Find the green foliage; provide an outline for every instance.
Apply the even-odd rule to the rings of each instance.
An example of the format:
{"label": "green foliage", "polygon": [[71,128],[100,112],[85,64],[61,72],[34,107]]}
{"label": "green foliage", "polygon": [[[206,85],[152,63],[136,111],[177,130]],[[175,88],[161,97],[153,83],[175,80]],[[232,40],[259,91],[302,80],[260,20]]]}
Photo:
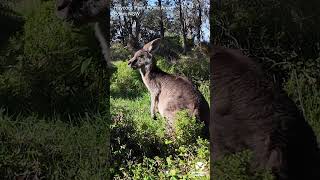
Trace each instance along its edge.
{"label": "green foliage", "polygon": [[171,73],[180,74],[190,78],[195,82],[201,82],[209,79],[210,72],[209,68],[209,64],[210,62],[208,57],[204,57],[206,56],[199,51],[201,50],[196,48],[187,55],[183,56],[182,54],[179,59],[174,62],[170,62],[159,56],[156,57],[158,66],[165,71]]}
{"label": "green foliage", "polygon": [[[111,176],[115,179],[178,179],[182,178],[193,179],[209,179],[209,158],[208,141],[198,138],[200,126],[195,120],[183,113],[178,117],[181,123],[177,123],[178,129],[177,133],[179,141],[173,141],[165,136],[165,119],[158,116],[157,120],[153,120],[150,115],[150,96],[141,80],[140,74],[136,71],[131,70],[127,65],[127,63],[119,61],[115,63],[117,70],[112,79],[111,90],[111,113],[113,122],[111,126],[111,161],[113,165],[111,169]],[[122,89],[118,87],[123,87],[123,90],[134,89],[131,91],[136,93],[140,92],[139,96],[135,95],[128,96],[128,92],[116,93],[115,88]],[[204,87],[205,83],[202,89],[207,89],[210,87]]]}
{"label": "green foliage", "polygon": [[149,158],[145,157],[141,163],[134,164],[129,167],[129,174],[123,179],[130,179],[128,178],[137,179],[198,179],[209,179],[209,156],[208,141],[199,138],[196,143],[193,144],[180,146],[180,147],[175,149],[175,153],[166,157],[162,157],[156,156],[153,158]]}
{"label": "green foliage", "polygon": [[183,52],[182,42],[180,42],[181,37],[180,36],[176,36],[172,35],[171,36],[167,36],[163,38],[162,39],[159,48],[156,53],[157,54],[161,55],[164,59],[168,60],[169,62],[172,61],[179,59],[180,54]]}
{"label": "green foliage", "polygon": [[[213,20],[211,26],[213,30],[211,35],[215,44],[220,44],[227,47],[240,48],[248,54],[257,57],[270,76],[274,74],[280,77],[280,84],[288,79],[292,70],[288,66],[300,68],[298,64],[319,64],[319,61],[313,61],[319,57],[320,25],[320,11],[314,7],[320,6],[320,1],[315,0],[311,0],[307,2],[300,0],[295,1],[277,0],[267,0],[263,1],[249,0],[245,2],[238,0],[226,0],[221,2],[221,7],[217,8],[216,0],[213,4],[213,9],[217,9]],[[317,70],[312,72],[320,74]]]}
{"label": "green foliage", "polygon": [[150,118],[149,110],[150,98],[146,92],[143,96],[133,99],[124,99],[120,97],[115,98],[111,97],[111,114],[113,122],[111,126],[111,158],[113,165],[111,168],[111,173],[114,176],[126,176],[129,166],[137,162],[142,161],[143,157],[144,156],[148,157],[163,153],[164,143],[161,139],[164,135],[164,123],[161,119],[156,121]]}
{"label": "green foliage", "polygon": [[16,12],[13,10],[14,4],[12,0],[2,0],[0,3],[0,28],[1,26],[0,32],[1,36],[0,37],[0,47],[5,44],[3,43],[8,40],[10,36],[16,32],[16,31],[21,30],[21,29],[23,25],[23,19],[20,14]]}
{"label": "green foliage", "polygon": [[56,17],[54,13],[54,3],[50,1],[37,4],[37,8],[31,8],[25,14],[25,21],[23,32],[11,38],[9,46],[6,50],[6,53],[0,58],[1,70],[0,94],[1,106],[5,107],[10,112],[33,112],[41,114],[52,114],[57,113],[66,115],[71,114],[77,114],[80,112],[97,111],[99,102],[105,95],[103,82],[108,78],[103,69],[100,52],[95,50],[99,48],[97,42],[95,42],[93,31],[86,27],[79,29],[69,27]]}
{"label": "green foliage", "polygon": [[198,82],[200,83],[200,86],[198,88],[199,90],[204,96],[210,107],[210,82],[209,80],[207,81]]}
{"label": "green foliage", "polygon": [[24,175],[37,174],[39,178],[52,179],[108,179],[109,175],[109,142],[107,137],[109,136],[109,127],[107,118],[99,115],[77,119],[78,120],[70,119],[70,121],[82,122],[78,124],[70,124],[60,121],[58,117],[51,119],[41,119],[35,116],[31,116],[27,117],[21,116],[14,118],[4,115],[1,110],[0,117],[0,176],[4,179],[12,179],[16,175]]}
{"label": "green foliage", "polygon": [[249,151],[244,151],[239,153],[225,156],[222,160],[216,161],[214,164],[214,170],[213,168],[214,176],[215,178],[221,180],[236,180],[234,179],[241,180],[273,180],[274,178],[270,173],[269,171],[261,170],[257,172],[250,172],[250,163],[252,159],[252,153]]}
{"label": "green foliage", "polygon": [[131,53],[120,43],[115,43],[113,44],[112,45],[110,50],[111,52],[110,59],[113,61],[125,60],[125,61],[130,59]]}
{"label": "green foliage", "polygon": [[277,75],[280,86],[284,86],[290,96],[300,108],[304,115],[306,120],[310,123],[318,136],[320,132],[319,98],[320,60],[319,56],[320,52],[319,44],[320,40],[320,9],[315,7],[320,7],[320,1],[315,0],[311,0],[307,2],[300,0],[293,1],[279,0],[269,0],[263,1],[249,0],[244,2],[239,0],[226,0],[221,2],[221,7],[217,9],[217,2],[214,2],[212,7],[217,10],[212,18],[211,30],[213,29],[211,36],[214,40],[214,44],[220,44],[227,47],[240,48],[247,54],[255,56],[261,63],[268,75]]}
{"label": "green foliage", "polygon": [[143,83],[141,79],[141,76],[137,70],[132,70],[134,69],[129,68],[126,61],[117,61],[119,62],[114,62],[115,67],[116,66],[117,70],[113,75],[111,79],[111,92],[113,96],[131,97],[132,98],[140,96],[143,93],[147,91],[147,89]]}
{"label": "green foliage", "polygon": [[289,96],[293,98],[293,99],[299,107],[301,111],[302,111],[305,118],[312,127],[319,139],[320,131],[320,88],[318,80],[314,79],[312,76],[305,72],[299,73],[296,71],[292,71],[292,72],[288,81],[285,85],[285,88],[289,95]]}
{"label": "green foliage", "polygon": [[175,129],[175,143],[177,143],[179,145],[191,144],[191,143],[195,142],[197,136],[201,135],[204,125],[205,124],[197,122],[196,118],[194,117],[190,117],[190,116],[187,110],[184,110],[177,113],[176,118],[174,125]]}

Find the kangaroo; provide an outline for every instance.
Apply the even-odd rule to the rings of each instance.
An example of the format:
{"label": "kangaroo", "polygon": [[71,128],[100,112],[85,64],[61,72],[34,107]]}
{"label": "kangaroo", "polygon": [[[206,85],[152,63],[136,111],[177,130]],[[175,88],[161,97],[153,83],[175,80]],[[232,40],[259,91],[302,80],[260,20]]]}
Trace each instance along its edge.
{"label": "kangaroo", "polygon": [[110,37],[110,24],[109,26],[110,12],[109,8],[110,6],[110,0],[56,0],[56,13],[57,17],[70,23],[76,26],[81,26],[81,25],[94,23],[94,29],[96,38],[99,42],[104,59],[108,68],[113,68],[109,55],[110,55],[109,41]]}
{"label": "kangaroo", "polygon": [[253,150],[253,158],[252,167],[254,170],[259,168],[271,170],[277,180],[298,180],[302,179],[315,180],[320,179],[320,154],[316,137],[311,127],[305,120],[302,114],[294,103],[281,88],[276,87],[264,74],[258,64],[248,57],[244,56],[240,51],[218,47],[211,47],[211,72],[213,72],[211,79],[212,86],[210,91],[212,95],[211,102],[210,143],[211,165],[211,176],[214,176],[214,162],[229,153],[234,153],[248,149]]}
{"label": "kangaroo", "polygon": [[144,45],[142,49],[139,50],[135,53],[133,58],[129,60],[128,64],[131,68],[135,69],[139,69],[142,79],[144,83],[149,91],[151,95],[151,105],[150,109],[152,118],[156,120],[156,112],[159,112],[161,116],[166,118],[168,122],[168,133],[171,134],[173,129],[175,114],[180,110],[186,109],[189,110],[190,115],[195,116],[199,121],[204,122],[205,126],[204,135],[208,138],[209,114],[209,106],[202,94],[198,90],[192,83],[191,81],[184,77],[175,75],[169,74],[163,71],[157,67],[155,57],[154,59],[153,54],[158,48],[161,40],[162,39],[158,38]]}

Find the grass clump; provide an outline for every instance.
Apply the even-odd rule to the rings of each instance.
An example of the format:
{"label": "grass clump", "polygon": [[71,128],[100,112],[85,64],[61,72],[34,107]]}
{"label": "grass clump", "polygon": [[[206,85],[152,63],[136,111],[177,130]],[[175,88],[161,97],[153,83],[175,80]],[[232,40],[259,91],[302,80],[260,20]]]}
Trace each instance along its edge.
{"label": "grass clump", "polygon": [[48,120],[39,118],[35,116],[24,117],[20,116],[15,118],[10,117],[0,112],[0,176],[5,179],[13,179],[15,175],[23,175],[27,176],[31,174],[36,174],[39,178],[52,179],[100,179],[109,177],[109,142],[107,137],[109,137],[108,122],[105,117],[99,116],[89,117],[81,119],[78,124],[69,124],[59,120],[58,118]]}
{"label": "grass clump", "polygon": [[110,86],[112,96],[122,97],[123,98],[129,97],[131,98],[141,96],[141,94],[147,90],[142,81],[139,72],[128,67],[127,62],[123,61],[122,61],[113,62],[117,69],[115,73],[114,72],[111,81],[111,88]]}
{"label": "grass clump", "polygon": [[214,173],[214,177],[215,177],[220,180],[256,180],[274,180],[274,178],[270,172],[271,171],[265,170],[261,170],[254,172],[253,173],[250,169],[250,164],[252,160],[252,152],[251,152],[247,150],[247,151],[240,152],[238,153],[225,156],[223,159],[216,162],[214,162],[214,167],[213,171]]}
{"label": "grass clump", "polygon": [[176,116],[176,120],[174,124],[175,130],[174,129],[175,135],[175,140],[178,145],[188,144],[193,143],[197,140],[197,137],[201,135],[203,131],[204,125],[204,124],[197,121],[195,117],[190,117],[190,116],[187,110],[182,110],[184,111],[179,111]]}

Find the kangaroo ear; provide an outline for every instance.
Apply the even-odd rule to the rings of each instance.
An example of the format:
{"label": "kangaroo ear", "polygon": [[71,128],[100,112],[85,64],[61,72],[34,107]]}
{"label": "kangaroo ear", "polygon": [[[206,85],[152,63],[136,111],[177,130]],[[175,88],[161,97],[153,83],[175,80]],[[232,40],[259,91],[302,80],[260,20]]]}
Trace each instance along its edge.
{"label": "kangaroo ear", "polygon": [[149,52],[150,53],[152,53],[158,50],[161,40],[161,38],[156,38],[158,39],[155,39],[152,41],[148,43],[143,46],[143,49]]}

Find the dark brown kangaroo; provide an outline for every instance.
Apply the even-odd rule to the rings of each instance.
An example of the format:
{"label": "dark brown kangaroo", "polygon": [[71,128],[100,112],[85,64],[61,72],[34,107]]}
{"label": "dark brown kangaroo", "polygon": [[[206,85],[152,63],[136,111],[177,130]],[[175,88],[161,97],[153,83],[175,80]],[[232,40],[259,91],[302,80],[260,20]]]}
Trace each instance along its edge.
{"label": "dark brown kangaroo", "polygon": [[253,169],[262,168],[271,169],[277,180],[320,180],[320,161],[316,138],[312,129],[305,120],[293,101],[288,97],[284,91],[276,89],[271,82],[264,75],[262,71],[254,61],[249,58],[244,56],[238,51],[229,49],[217,48],[212,48],[211,61],[211,72],[213,72],[213,76],[211,76],[212,86],[211,92],[212,96],[211,103],[210,139],[211,151],[211,176],[214,176],[214,170],[213,163],[220,158],[229,153],[233,153],[248,149],[252,150],[254,157],[252,165]]}
{"label": "dark brown kangaroo", "polygon": [[156,118],[155,114],[158,110],[161,116],[165,117],[168,121],[168,127],[170,135],[174,124],[174,119],[177,112],[181,110],[185,109],[189,110],[190,114],[196,117],[200,121],[205,123],[205,127],[208,137],[209,109],[208,104],[203,96],[193,84],[187,78],[180,76],[172,75],[165,72],[160,69],[156,66],[156,61],[152,54],[156,51],[160,43],[160,39],[158,38],[148,43],[141,49],[136,52],[133,58],[129,60],[128,64],[131,68],[135,69],[139,69],[144,83],[148,89],[151,95],[151,114],[152,118]]}

